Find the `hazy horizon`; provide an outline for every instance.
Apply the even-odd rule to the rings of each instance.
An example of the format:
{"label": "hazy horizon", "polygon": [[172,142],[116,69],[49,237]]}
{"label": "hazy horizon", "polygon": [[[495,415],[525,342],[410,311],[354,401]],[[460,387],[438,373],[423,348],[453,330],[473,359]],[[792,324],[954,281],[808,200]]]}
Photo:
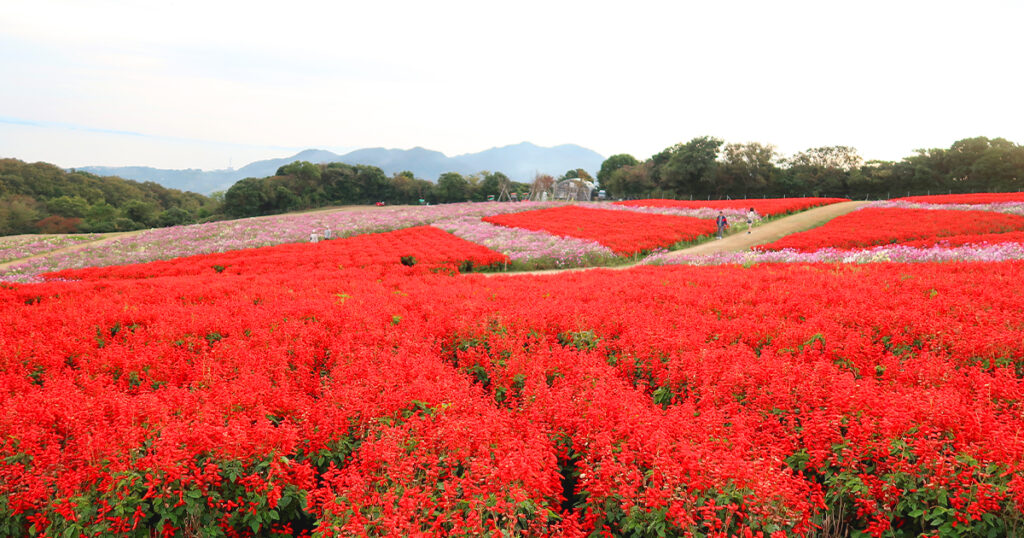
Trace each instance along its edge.
{"label": "hazy horizon", "polygon": [[218,170],[316,148],[342,154],[355,149],[422,147],[454,156],[528,141],[544,147],[573,143],[606,156],[625,152],[642,160],[677,143],[708,134],[730,142],[773,143],[784,156],[819,146],[853,146],[865,160],[900,160],[920,148],[945,148],[960,139],[983,135],[1024,143],[1024,108],[1018,105],[1024,74],[1016,68],[1017,26],[1024,17],[1024,5],[1008,0],[983,0],[969,5],[943,1],[828,3],[797,1],[767,3],[744,0],[698,5],[642,1],[626,6],[577,1],[500,4],[446,1],[427,4],[403,1],[353,5],[307,1],[283,5],[261,2],[128,3],[109,0],[85,4],[64,0],[12,0],[0,14],[0,67],[11,82],[0,87],[0,156],[63,166],[150,166],[156,168]]}

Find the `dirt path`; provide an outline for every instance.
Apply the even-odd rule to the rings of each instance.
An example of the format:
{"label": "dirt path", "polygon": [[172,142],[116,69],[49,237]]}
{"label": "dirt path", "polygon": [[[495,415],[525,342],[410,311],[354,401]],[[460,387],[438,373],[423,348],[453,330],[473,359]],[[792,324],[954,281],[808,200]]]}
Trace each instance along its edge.
{"label": "dirt path", "polygon": [[810,229],[830,220],[853,211],[869,202],[859,201],[837,203],[810,209],[796,214],[787,216],[764,224],[755,226],[748,235],[745,231],[739,231],[719,240],[713,240],[692,247],[671,252],[669,256],[697,255],[712,254],[724,252],[739,252],[746,251],[756,245],[771,243],[785,236]]}
{"label": "dirt path", "polygon": [[[749,250],[752,246],[773,242],[785,236],[818,226],[830,220],[855,210],[868,202],[859,201],[837,203],[811,209],[757,226],[748,235],[745,230],[727,236],[720,240],[712,240],[692,247],[671,252],[668,256],[701,255],[728,252],[740,252]],[[595,269],[620,270],[634,267],[640,263],[608,267],[589,267],[501,273],[482,273],[489,275],[535,274],[550,274]]]}
{"label": "dirt path", "polygon": [[13,265],[18,265],[32,261],[36,259],[57,254],[72,252],[96,245],[109,242],[119,238],[138,234],[147,230],[135,230],[137,231],[119,232],[114,232],[105,234],[97,240],[79,243],[27,257],[0,263],[0,274]]}

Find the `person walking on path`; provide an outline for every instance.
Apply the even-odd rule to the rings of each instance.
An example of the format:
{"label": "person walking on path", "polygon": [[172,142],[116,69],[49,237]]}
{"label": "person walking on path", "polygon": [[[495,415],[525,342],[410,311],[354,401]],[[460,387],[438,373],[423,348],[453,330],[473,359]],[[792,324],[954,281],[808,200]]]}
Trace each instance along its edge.
{"label": "person walking on path", "polygon": [[726,218],[720,210],[716,219],[717,231],[717,239],[723,239],[725,229],[728,227],[728,222]]}
{"label": "person walking on path", "polygon": [[748,212],[746,218],[747,228],[748,226],[747,234],[750,234],[753,227],[755,221],[757,220],[758,216],[753,207],[751,207]]}

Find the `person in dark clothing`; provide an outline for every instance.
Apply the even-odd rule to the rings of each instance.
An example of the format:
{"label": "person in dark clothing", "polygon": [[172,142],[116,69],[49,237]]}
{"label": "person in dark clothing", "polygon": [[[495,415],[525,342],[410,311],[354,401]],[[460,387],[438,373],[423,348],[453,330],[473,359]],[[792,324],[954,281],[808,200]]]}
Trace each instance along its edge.
{"label": "person in dark clothing", "polygon": [[726,218],[720,210],[716,219],[717,231],[717,238],[719,239],[723,238],[725,229],[728,228],[728,222]]}

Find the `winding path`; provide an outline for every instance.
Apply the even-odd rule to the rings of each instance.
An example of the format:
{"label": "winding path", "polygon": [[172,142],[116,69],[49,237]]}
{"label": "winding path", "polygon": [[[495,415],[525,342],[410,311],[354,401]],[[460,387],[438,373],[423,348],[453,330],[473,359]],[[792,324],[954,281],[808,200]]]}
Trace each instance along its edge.
{"label": "winding path", "polygon": [[[802,212],[777,219],[754,227],[750,235],[743,231],[728,235],[720,240],[713,240],[691,247],[671,252],[668,256],[702,255],[726,252],[740,252],[749,250],[752,246],[773,242],[787,235],[811,229],[837,217],[847,214],[868,203],[863,200],[837,203],[810,209]],[[636,263],[610,267],[589,267],[502,273],[481,273],[487,275],[551,274],[594,269],[617,270],[627,269],[640,264]]]}
{"label": "winding path", "polygon": [[722,239],[709,241],[692,247],[671,252],[670,256],[714,254],[724,252],[737,252],[746,251],[754,246],[773,242],[787,235],[811,229],[837,217],[847,214],[868,203],[864,201],[850,201],[837,203],[814,208],[760,225],[755,226],[748,235],[744,230],[730,235]]}
{"label": "winding path", "polygon": [[135,231],[106,233],[100,238],[95,240],[78,243],[61,248],[48,251],[27,257],[8,261],[0,264],[0,275],[11,266],[26,263],[36,259],[57,254],[70,252],[100,244],[107,243],[119,238],[138,234],[146,230],[137,230]]}

